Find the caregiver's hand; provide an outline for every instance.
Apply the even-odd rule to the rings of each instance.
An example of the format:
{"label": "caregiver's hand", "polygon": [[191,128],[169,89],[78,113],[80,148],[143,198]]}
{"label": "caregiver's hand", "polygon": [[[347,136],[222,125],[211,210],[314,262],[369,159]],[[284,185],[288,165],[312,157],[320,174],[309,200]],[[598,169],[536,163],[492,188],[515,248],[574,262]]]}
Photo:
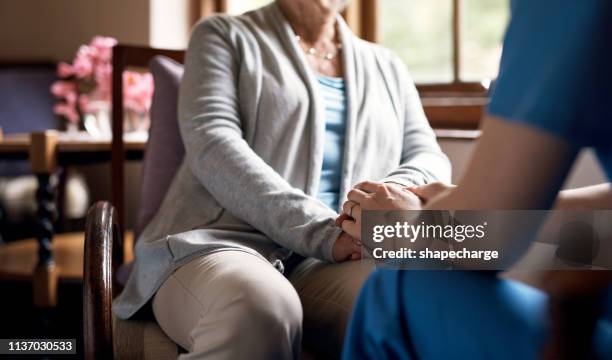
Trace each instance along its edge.
{"label": "caregiver's hand", "polygon": [[428,203],[434,198],[445,192],[456,188],[456,185],[447,184],[440,182],[433,182],[428,184],[416,187],[409,187],[406,189],[417,195],[421,199],[424,204]]}
{"label": "caregiver's hand", "polygon": [[343,231],[336,240],[333,247],[332,252],[333,257],[336,262],[341,262],[349,260],[359,260],[361,257],[361,246],[360,242]]}
{"label": "caregiver's hand", "polygon": [[421,208],[422,204],[420,198],[402,186],[397,184],[387,183],[379,183],[367,181],[357,184],[348,194],[348,200],[343,205],[343,213],[337,221],[341,223],[342,229],[354,238],[361,240],[361,214],[363,210],[417,210]]}

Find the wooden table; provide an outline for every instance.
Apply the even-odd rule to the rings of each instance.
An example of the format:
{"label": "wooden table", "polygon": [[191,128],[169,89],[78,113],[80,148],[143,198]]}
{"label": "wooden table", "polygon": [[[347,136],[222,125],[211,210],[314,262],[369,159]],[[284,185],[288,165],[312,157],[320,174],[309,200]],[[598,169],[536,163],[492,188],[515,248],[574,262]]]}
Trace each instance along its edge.
{"label": "wooden table", "polygon": [[[111,139],[96,139],[84,132],[70,133],[55,131],[47,131],[42,133],[24,134],[6,134],[0,137],[0,160],[14,159],[19,160],[30,159],[30,162],[44,160],[45,157],[55,158],[55,165],[70,165],[86,163],[87,164],[110,160]],[[125,134],[124,139],[127,159],[141,159],[143,154],[147,138],[146,133],[137,133],[135,134]]]}
{"label": "wooden table", "polygon": [[[50,181],[51,176],[60,168],[72,165],[97,163],[111,161],[111,139],[95,139],[83,132],[73,133],[50,131],[45,132],[28,134],[0,135],[0,160],[23,160],[28,159],[32,169],[37,178],[38,186],[36,197],[38,205],[37,218],[38,222],[37,237],[37,264],[33,274],[33,292],[35,305],[39,307],[50,307],[55,306],[58,271],[55,266],[53,241],[54,231],[53,224],[57,215],[56,196],[56,190]],[[125,155],[127,159],[137,160],[142,159],[147,139],[146,134],[128,134],[124,136]],[[13,249],[21,254],[23,252],[19,246],[8,247],[10,253]],[[73,275],[74,269],[68,272]]]}

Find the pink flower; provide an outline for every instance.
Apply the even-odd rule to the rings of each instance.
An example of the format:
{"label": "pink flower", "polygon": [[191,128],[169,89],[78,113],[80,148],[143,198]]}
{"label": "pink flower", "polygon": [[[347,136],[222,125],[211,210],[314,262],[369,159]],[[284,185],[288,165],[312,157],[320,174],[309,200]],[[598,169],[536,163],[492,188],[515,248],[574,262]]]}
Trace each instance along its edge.
{"label": "pink flower", "polygon": [[61,78],[67,78],[73,75],[74,73],[74,68],[69,64],[64,62],[60,62],[58,65],[57,70],[57,75]]}
{"label": "pink flower", "polygon": [[79,116],[74,105],[70,105],[62,103],[61,103],[54,105],[54,113],[65,118],[69,121],[73,123],[78,123],[79,121]]}
{"label": "pink flower", "polygon": [[126,71],[123,76],[124,86],[125,84],[123,95],[126,109],[133,111],[139,114],[146,114],[151,106],[151,100],[153,93],[153,76],[148,73],[143,74],[135,72]]}
{"label": "pink flower", "polygon": [[76,93],[76,85],[74,82],[68,81],[57,81],[52,84],[51,89],[51,93],[55,96],[59,98],[65,98],[71,93]]}
{"label": "pink flower", "polygon": [[97,60],[104,62],[110,62],[112,58],[112,48],[118,43],[116,39],[109,37],[96,36],[92,40],[90,46],[96,49],[97,55]]}
{"label": "pink flower", "polygon": [[[116,39],[108,37],[96,36],[91,40],[90,44],[79,47],[72,64],[62,63],[58,64],[57,72],[59,77],[75,79],[71,81],[58,81],[51,87],[51,92],[62,101],[55,106],[54,112],[64,117],[71,122],[78,123],[80,114],[87,114],[97,111],[95,107],[111,101],[112,85],[112,49],[117,43]],[[127,71],[123,73],[124,89],[124,100],[125,108],[140,115],[145,115],[150,109],[153,92],[153,79],[151,74]],[[91,89],[84,93],[78,93],[84,89]]]}
{"label": "pink flower", "polygon": [[97,52],[95,48],[86,45],[82,45],[79,49],[73,63],[74,69],[75,74],[77,78],[82,79],[86,78],[92,75],[94,68],[94,60]]}
{"label": "pink flower", "polygon": [[99,99],[110,101],[111,97],[112,70],[112,65],[108,64],[100,64],[95,68],[94,78],[96,82],[97,87],[95,91],[98,96],[96,97]]}
{"label": "pink flower", "polygon": [[78,96],[76,91],[73,91],[66,93],[64,98],[67,104],[71,106],[75,106]]}
{"label": "pink flower", "polygon": [[153,91],[153,79],[150,73],[143,74],[135,72],[126,71],[123,76],[124,82],[124,101],[126,109],[133,111],[140,114],[145,114],[150,108]]}
{"label": "pink flower", "polygon": [[91,45],[95,47],[110,48],[114,47],[118,43],[116,39],[111,37],[97,36],[96,36],[91,40]]}

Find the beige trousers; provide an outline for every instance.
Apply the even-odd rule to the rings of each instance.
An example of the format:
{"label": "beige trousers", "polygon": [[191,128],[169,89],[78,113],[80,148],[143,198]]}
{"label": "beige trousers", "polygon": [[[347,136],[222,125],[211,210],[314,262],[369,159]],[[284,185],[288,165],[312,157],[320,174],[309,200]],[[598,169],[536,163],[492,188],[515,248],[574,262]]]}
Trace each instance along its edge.
{"label": "beige trousers", "polygon": [[319,358],[336,358],[340,355],[344,333],[353,306],[361,286],[373,268],[372,263],[360,262],[349,262],[338,264],[329,264],[313,259],[306,259],[286,278],[267,262],[254,255],[239,251],[222,251],[197,258],[178,269],[164,282],[154,298],[153,311],[159,324],[168,336],[188,351],[181,359],[296,359],[299,355],[304,331],[304,345]]}

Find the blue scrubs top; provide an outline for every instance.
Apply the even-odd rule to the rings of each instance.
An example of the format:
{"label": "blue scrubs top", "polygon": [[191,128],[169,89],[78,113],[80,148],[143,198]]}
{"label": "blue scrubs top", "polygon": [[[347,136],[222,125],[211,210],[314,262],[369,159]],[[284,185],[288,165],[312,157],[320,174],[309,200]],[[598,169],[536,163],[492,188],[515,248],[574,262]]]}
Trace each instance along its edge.
{"label": "blue scrubs top", "polygon": [[580,147],[594,147],[608,178],[612,180],[612,1],[608,0],[513,0],[512,5],[512,19],[505,37],[500,71],[497,83],[493,91],[488,113],[507,120],[535,127],[571,142]]}
{"label": "blue scrubs top", "polygon": [[[345,359],[538,359],[549,334],[547,296],[542,292],[511,280],[504,280],[480,271],[420,271],[378,270],[366,282],[357,303],[347,333],[343,355]],[[513,0],[512,5],[512,19],[505,37],[500,72],[488,111],[495,116],[542,130],[581,147],[593,147],[608,177],[612,181],[612,0]],[[595,329],[593,347],[598,358],[612,360],[612,290],[604,300],[606,308]]]}
{"label": "blue scrubs top", "polygon": [[326,111],[325,122],[325,131],[324,152],[321,176],[319,189],[317,197],[333,210],[338,211],[340,204],[340,191],[346,123],[346,93],[344,80],[340,78],[322,76],[318,76],[318,80],[325,104]]}

